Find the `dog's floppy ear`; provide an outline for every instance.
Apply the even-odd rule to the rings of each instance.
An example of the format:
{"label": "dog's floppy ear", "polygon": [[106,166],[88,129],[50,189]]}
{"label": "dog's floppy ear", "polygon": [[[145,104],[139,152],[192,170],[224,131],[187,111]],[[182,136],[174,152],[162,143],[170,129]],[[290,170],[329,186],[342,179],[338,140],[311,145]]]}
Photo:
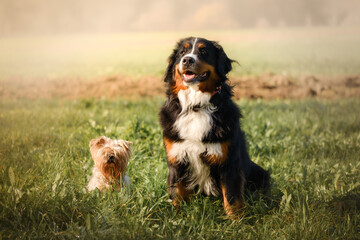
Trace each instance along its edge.
{"label": "dog's floppy ear", "polygon": [[168,65],[166,71],[165,70],[164,82],[171,82],[171,80],[173,76],[173,70],[176,59],[176,57],[178,50],[178,44],[177,47],[173,50],[172,54],[168,57]]}
{"label": "dog's floppy ear", "polygon": [[229,58],[228,57],[224,51],[221,45],[217,42],[212,42],[216,48],[217,50],[217,64],[216,68],[219,75],[223,80],[226,80],[227,78],[226,76],[228,72],[230,72],[232,69],[232,63],[237,61],[235,61]]}
{"label": "dog's floppy ear", "polygon": [[176,45],[174,49],[173,50],[172,54],[168,57],[168,66],[165,73],[164,82],[171,82],[173,75],[174,66],[176,62],[177,55],[182,46],[182,44],[187,40],[192,38],[190,37],[186,38],[184,38],[179,40]]}
{"label": "dog's floppy ear", "polygon": [[89,146],[90,148],[95,147],[102,147],[106,142],[106,137],[104,136],[102,136],[95,139],[92,139],[89,144]]}

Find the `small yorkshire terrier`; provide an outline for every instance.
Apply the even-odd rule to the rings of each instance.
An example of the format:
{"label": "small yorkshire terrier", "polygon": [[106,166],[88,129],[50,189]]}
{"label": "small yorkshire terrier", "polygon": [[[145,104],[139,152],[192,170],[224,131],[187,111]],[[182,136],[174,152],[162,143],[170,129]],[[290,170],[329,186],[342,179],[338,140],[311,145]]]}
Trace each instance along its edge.
{"label": "small yorkshire terrier", "polygon": [[126,174],[127,164],[131,154],[131,147],[132,143],[124,140],[113,140],[102,135],[101,137],[91,140],[89,145],[92,157],[95,163],[90,181],[87,187],[88,191],[91,191],[97,188],[101,191],[110,187],[110,186],[114,186],[118,190],[123,186],[127,187],[130,183],[130,178]]}

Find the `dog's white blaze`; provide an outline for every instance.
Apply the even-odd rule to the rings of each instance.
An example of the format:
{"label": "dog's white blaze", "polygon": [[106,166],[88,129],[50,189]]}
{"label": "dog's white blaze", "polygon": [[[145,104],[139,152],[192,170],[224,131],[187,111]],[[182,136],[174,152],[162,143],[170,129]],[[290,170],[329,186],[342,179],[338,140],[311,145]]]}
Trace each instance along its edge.
{"label": "dog's white blaze", "polygon": [[190,53],[183,56],[180,61],[180,70],[183,71],[183,58],[187,57],[191,57],[195,59],[196,62],[197,58],[197,55],[195,54],[194,53],[196,45],[197,39],[199,38],[196,38],[192,47],[192,49]]}
{"label": "dog's white blaze", "polygon": [[[203,143],[201,140],[208,134],[212,127],[213,123],[211,115],[216,109],[210,102],[211,95],[208,93],[202,93],[196,86],[192,86],[187,89],[179,91],[178,95],[182,110],[174,126],[179,133],[179,136],[185,141],[174,144],[169,154],[171,158],[175,158],[179,161],[188,161],[192,175],[190,179],[190,183],[188,187],[191,189],[198,185],[200,191],[202,191],[209,195],[211,194],[215,196],[219,194],[210,175],[210,168],[201,160],[200,155],[206,152],[210,155],[222,156],[222,152],[221,145],[218,143],[211,144]],[[198,111],[188,111],[188,109],[193,106],[201,106]]]}
{"label": "dog's white blaze", "polygon": [[192,47],[191,55],[192,54],[193,54],[195,50],[196,43],[198,39],[199,38],[196,38]]}
{"label": "dog's white blaze", "polygon": [[199,39],[197,37],[194,41],[191,52],[190,53],[185,55],[184,57],[183,55],[183,59],[185,57],[192,57],[196,60],[197,59],[197,55],[194,54],[195,49],[197,40]]}

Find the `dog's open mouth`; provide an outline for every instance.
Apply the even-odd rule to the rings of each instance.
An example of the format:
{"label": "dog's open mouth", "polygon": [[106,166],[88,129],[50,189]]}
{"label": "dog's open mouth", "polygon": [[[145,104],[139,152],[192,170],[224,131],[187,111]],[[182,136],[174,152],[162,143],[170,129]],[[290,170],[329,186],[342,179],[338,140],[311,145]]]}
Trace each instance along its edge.
{"label": "dog's open mouth", "polygon": [[200,74],[195,74],[194,72],[190,71],[185,71],[182,75],[183,82],[184,81],[188,83],[195,82],[199,82],[203,81],[207,79],[209,75],[209,71],[204,72]]}

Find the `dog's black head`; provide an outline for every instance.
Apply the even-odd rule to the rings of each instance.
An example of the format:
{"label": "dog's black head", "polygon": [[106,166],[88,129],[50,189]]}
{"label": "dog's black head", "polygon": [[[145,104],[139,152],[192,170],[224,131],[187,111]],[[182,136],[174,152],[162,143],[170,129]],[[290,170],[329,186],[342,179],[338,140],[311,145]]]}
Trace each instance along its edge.
{"label": "dog's black head", "polygon": [[213,93],[223,82],[227,80],[226,74],[232,69],[232,62],[235,62],[228,58],[223,49],[217,42],[208,40],[201,38],[189,37],[179,41],[169,58],[169,64],[166,71],[164,81],[169,83],[171,87],[168,92],[177,93],[180,89],[185,89],[192,85],[198,86],[200,91]]}

